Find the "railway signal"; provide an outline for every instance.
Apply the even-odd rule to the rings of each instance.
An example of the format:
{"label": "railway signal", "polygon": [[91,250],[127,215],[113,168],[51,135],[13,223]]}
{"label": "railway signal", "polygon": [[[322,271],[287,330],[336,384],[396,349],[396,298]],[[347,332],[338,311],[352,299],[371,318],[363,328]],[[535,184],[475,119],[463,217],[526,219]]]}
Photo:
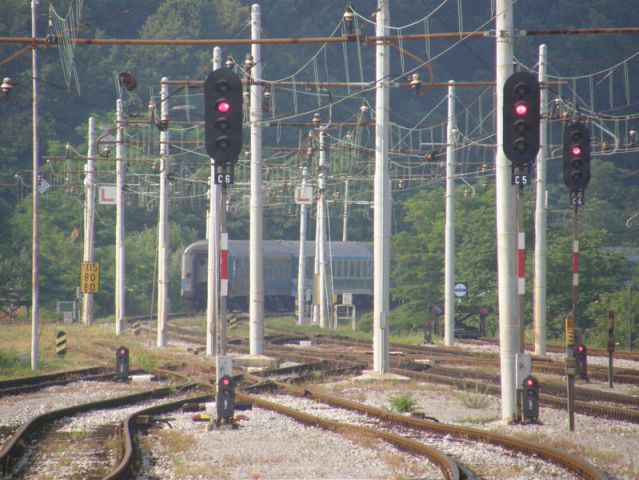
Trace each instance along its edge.
{"label": "railway signal", "polygon": [[526,72],[516,72],[508,78],[504,84],[503,93],[503,151],[507,158],[512,161],[514,167],[522,167],[532,164],[535,160],[540,147],[540,86],[538,80],[533,74]]}
{"label": "railway signal", "polygon": [[528,420],[537,421],[539,417],[539,384],[537,379],[534,376],[530,375],[524,379],[523,386],[522,417],[524,421]]}
{"label": "railway signal", "polygon": [[129,351],[126,347],[120,346],[116,351],[116,378],[122,380],[127,380],[129,376]]}
{"label": "railway signal", "polygon": [[590,131],[586,125],[576,122],[565,126],[563,136],[563,179],[570,192],[583,192],[589,183],[591,175],[591,154]]}
{"label": "railway signal", "polygon": [[577,346],[575,354],[575,360],[576,374],[580,376],[583,379],[588,379],[587,370],[587,348],[585,345],[580,343]]}
{"label": "railway signal", "polygon": [[218,381],[216,396],[217,418],[219,423],[230,423],[234,415],[235,401],[234,397],[235,395],[235,386],[233,378],[229,375],[223,375]]}
{"label": "railway signal", "polygon": [[205,118],[205,140],[206,150],[215,165],[223,165],[234,164],[238,159],[242,146],[242,105],[243,99],[242,82],[238,75],[227,67],[212,71],[208,76],[204,84]]}

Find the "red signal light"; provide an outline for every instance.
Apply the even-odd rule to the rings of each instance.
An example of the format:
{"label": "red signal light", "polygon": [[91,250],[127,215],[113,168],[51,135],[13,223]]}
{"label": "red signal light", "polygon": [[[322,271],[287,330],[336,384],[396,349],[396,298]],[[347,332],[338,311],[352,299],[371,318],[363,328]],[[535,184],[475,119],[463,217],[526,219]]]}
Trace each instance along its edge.
{"label": "red signal light", "polygon": [[534,380],[532,378],[528,378],[526,381],[526,386],[528,387],[532,387],[534,384]]}
{"label": "red signal light", "polygon": [[584,346],[580,344],[581,345],[578,345],[577,349],[579,353],[582,353],[584,350]]}
{"label": "red signal light", "polygon": [[126,349],[124,348],[120,348],[118,351],[119,356],[121,356],[122,357],[126,355]]}
{"label": "red signal light", "polygon": [[515,114],[519,117],[525,116],[528,113],[529,109],[528,105],[525,103],[520,102],[515,105],[514,110],[515,108]]}
{"label": "red signal light", "polygon": [[228,101],[222,100],[216,104],[216,108],[218,112],[222,113],[226,113],[230,111],[231,107],[230,103]]}
{"label": "red signal light", "polygon": [[230,385],[231,382],[229,378],[224,378],[222,379],[222,383],[225,387],[226,386]]}
{"label": "red signal light", "polygon": [[571,147],[571,155],[577,157],[581,156],[583,151],[582,147],[578,145],[575,145]]}

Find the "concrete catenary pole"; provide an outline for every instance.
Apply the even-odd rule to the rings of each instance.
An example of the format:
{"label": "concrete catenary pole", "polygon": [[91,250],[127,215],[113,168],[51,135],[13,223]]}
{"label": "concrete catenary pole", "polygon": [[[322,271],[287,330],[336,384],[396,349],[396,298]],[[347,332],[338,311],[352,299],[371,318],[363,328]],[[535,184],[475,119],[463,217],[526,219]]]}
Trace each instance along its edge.
{"label": "concrete catenary pole", "polygon": [[115,287],[115,331],[116,335],[120,335],[124,333],[125,319],[125,295],[126,290],[125,281],[125,225],[124,218],[125,212],[124,193],[126,177],[126,167],[124,139],[124,119],[123,102],[119,98],[116,103],[116,218]]}
{"label": "concrete catenary pole", "polygon": [[455,188],[456,162],[456,135],[455,90],[454,81],[449,81],[448,94],[448,111],[447,134],[446,163],[446,205],[445,238],[445,283],[444,287],[445,305],[444,309],[445,329],[445,346],[452,346],[454,342],[455,316],[455,307],[454,286],[456,277],[455,272]]}
{"label": "concrete catenary pole", "polygon": [[[253,77],[253,82],[250,87],[250,111],[251,159],[250,214],[249,268],[250,270],[249,315],[250,355],[261,355],[263,351],[263,306],[264,302],[263,275],[263,219],[262,196],[262,114],[263,88],[261,84],[262,74],[261,45],[253,43],[251,51],[255,64],[252,69]],[[251,38],[258,41],[261,37],[261,17],[259,4],[253,4],[251,8]]]}
{"label": "concrete catenary pole", "polygon": [[[306,324],[305,307],[306,303],[305,286],[306,261],[305,248],[307,233],[307,205],[304,203],[300,203],[300,235],[299,246],[298,269],[297,300],[298,298],[298,325]],[[305,160],[302,167],[302,174],[301,189],[304,191],[306,187],[308,168]]]}
{"label": "concrete catenary pole", "polygon": [[169,133],[168,129],[169,115],[169,94],[168,77],[163,77],[161,81],[160,113],[161,117],[160,146],[159,205],[158,234],[158,307],[157,330],[157,347],[164,347],[167,343],[167,325],[169,305],[169,287],[168,262],[169,246],[168,223],[168,188],[168,176],[170,167],[169,154]]}
{"label": "concrete catenary pole", "polygon": [[[39,165],[40,150],[39,143],[38,80],[38,59],[37,48],[32,48],[32,136],[33,150],[32,167],[33,171],[32,178],[33,211],[32,222],[32,324],[31,347],[31,371],[37,371],[39,359],[38,350],[39,308],[39,282],[38,278],[39,244]],[[37,12],[38,0],[32,0],[31,6],[32,38],[37,38]]]}
{"label": "concrete catenary pole", "polygon": [[535,339],[535,355],[546,355],[546,303],[547,291],[546,287],[547,265],[546,259],[547,249],[547,221],[546,188],[546,167],[548,143],[548,133],[547,129],[548,121],[548,88],[543,85],[547,78],[547,46],[543,43],[539,48],[539,69],[538,78],[541,85],[540,98],[540,150],[537,158],[536,181],[535,230],[533,307]]}
{"label": "concrete catenary pole", "polygon": [[343,219],[342,241],[345,242],[348,240],[348,219],[349,197],[349,179],[346,179],[344,189],[344,196]]}
{"label": "concrete catenary pole", "polygon": [[327,328],[332,326],[331,317],[331,309],[332,298],[328,287],[329,281],[329,275],[327,275],[327,237],[326,230],[327,226],[326,203],[326,193],[327,155],[326,133],[324,128],[319,127],[319,147],[318,190],[319,192],[317,217],[319,226],[318,231],[319,236],[316,240],[319,247],[318,251],[319,255],[319,295],[320,327]]}
{"label": "concrete catenary pole", "polygon": [[320,266],[319,242],[320,234],[320,209],[319,192],[317,196],[315,229],[314,258],[313,295],[312,312],[312,323],[318,325],[320,321],[320,307],[319,294],[320,290],[319,286]]}
{"label": "concrete catenary pole", "polygon": [[515,356],[519,351],[520,322],[518,316],[517,237],[517,209],[512,207],[517,203],[516,189],[511,184],[510,167],[509,162],[503,151],[503,86],[506,80],[513,72],[513,17],[512,0],[496,0],[496,117],[497,141],[496,164],[496,206],[498,274],[499,331],[502,409],[502,419],[510,421],[516,417],[515,375],[516,369]]}
{"label": "concrete catenary pole", "polygon": [[[208,253],[207,276],[207,318],[206,351],[207,356],[211,356],[216,355],[216,338],[219,309],[219,222],[220,186],[214,183],[215,175],[214,159],[209,159],[210,163],[209,198],[209,207],[207,227]],[[222,55],[220,47],[215,47],[213,51],[213,71],[222,67]]]}
{"label": "concrete catenary pole", "polygon": [[[85,170],[85,179],[84,230],[84,240],[83,261],[92,263],[94,254],[94,229],[95,207],[96,176],[95,167],[96,147],[95,122],[94,117],[90,117],[88,123],[88,141],[87,162]],[[84,324],[89,325],[93,324],[93,293],[83,293],[82,320]]]}
{"label": "concrete catenary pole", "polygon": [[[388,77],[390,73],[390,47],[380,40],[376,46],[376,93],[374,203],[374,268],[373,291],[373,344],[374,356],[373,369],[375,373],[386,373],[390,370],[389,353],[389,310],[390,302],[389,289],[390,267],[390,213],[389,150],[389,94]],[[389,0],[378,0],[378,7],[376,15],[376,36],[387,36],[389,32],[390,17]]]}

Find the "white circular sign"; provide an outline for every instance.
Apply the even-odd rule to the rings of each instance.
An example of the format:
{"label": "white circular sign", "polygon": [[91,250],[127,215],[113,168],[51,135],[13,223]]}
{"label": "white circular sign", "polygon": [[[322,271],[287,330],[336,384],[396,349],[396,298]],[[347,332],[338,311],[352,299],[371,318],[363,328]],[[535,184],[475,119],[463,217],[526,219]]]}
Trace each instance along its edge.
{"label": "white circular sign", "polygon": [[467,295],[468,289],[467,285],[464,283],[456,283],[454,287],[454,295],[459,298],[464,297]]}

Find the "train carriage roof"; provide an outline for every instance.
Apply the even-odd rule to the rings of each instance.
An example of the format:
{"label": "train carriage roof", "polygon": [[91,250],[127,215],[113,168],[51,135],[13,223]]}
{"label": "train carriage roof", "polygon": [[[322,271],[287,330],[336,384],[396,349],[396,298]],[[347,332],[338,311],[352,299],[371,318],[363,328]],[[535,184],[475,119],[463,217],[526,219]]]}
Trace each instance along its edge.
{"label": "train carriage roof", "polygon": [[[369,242],[362,242],[348,241],[346,242],[338,241],[336,242],[327,242],[328,255],[334,258],[368,259],[372,257],[373,244]],[[263,250],[265,254],[272,257],[277,255],[299,257],[299,242],[294,240],[263,240]],[[248,256],[249,244],[249,240],[229,240],[229,253],[233,256],[237,257],[242,256]],[[186,247],[184,254],[196,253],[206,253],[208,250],[208,240],[199,240]],[[313,257],[315,253],[315,241],[305,241],[305,255],[308,257]]]}

